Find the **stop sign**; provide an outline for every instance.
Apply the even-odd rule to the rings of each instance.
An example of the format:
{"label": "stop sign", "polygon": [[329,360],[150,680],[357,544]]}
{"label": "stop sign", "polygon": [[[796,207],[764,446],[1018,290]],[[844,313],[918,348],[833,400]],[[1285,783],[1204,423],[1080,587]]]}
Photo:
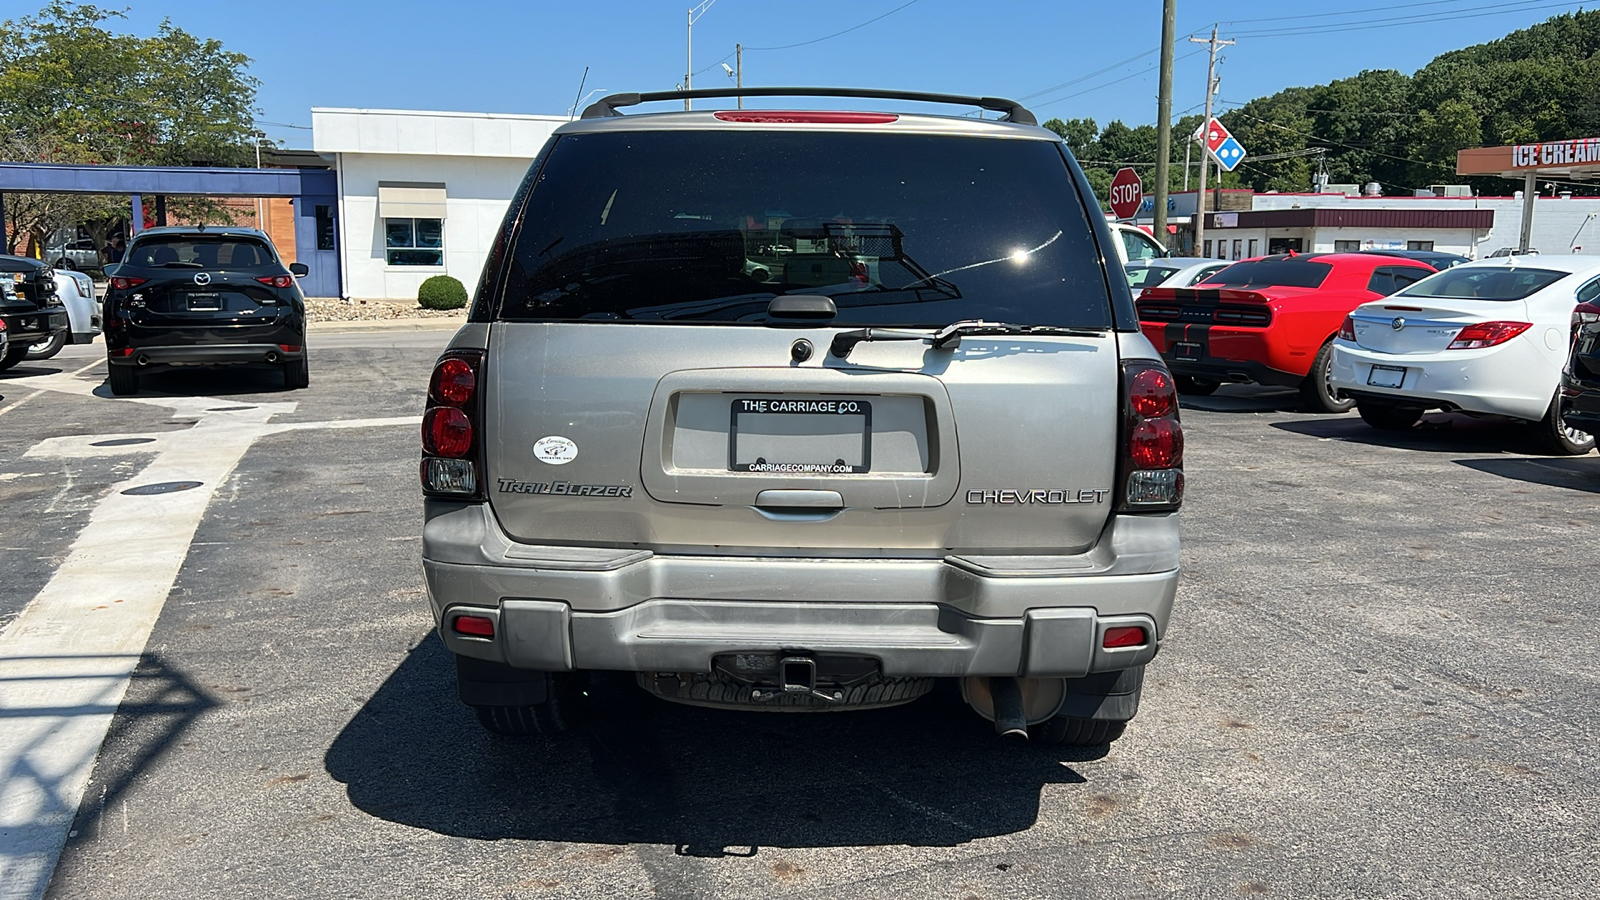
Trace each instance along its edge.
{"label": "stop sign", "polygon": [[1117,171],[1110,185],[1110,202],[1114,215],[1120,219],[1132,219],[1138,211],[1143,199],[1142,182],[1133,168],[1126,167]]}

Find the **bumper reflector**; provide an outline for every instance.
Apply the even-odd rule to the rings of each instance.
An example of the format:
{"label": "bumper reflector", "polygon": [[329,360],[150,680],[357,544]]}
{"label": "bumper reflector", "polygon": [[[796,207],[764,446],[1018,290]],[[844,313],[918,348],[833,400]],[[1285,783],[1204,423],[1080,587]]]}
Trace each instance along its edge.
{"label": "bumper reflector", "polygon": [[476,469],[472,460],[428,457],[424,460],[423,477],[425,487],[432,492],[468,495],[476,493],[477,489]]}
{"label": "bumper reflector", "polygon": [[487,617],[464,615],[455,617],[453,625],[456,633],[464,635],[489,638],[493,638],[495,632],[493,620]]}
{"label": "bumper reflector", "polygon": [[1120,626],[1106,629],[1103,636],[1102,643],[1103,648],[1110,649],[1126,648],[1143,646],[1149,642],[1144,628],[1140,626]]}

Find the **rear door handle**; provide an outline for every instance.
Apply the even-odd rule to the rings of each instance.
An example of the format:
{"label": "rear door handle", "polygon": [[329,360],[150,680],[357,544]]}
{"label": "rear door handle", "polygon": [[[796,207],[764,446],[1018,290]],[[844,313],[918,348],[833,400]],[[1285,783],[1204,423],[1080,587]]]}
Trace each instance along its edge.
{"label": "rear door handle", "polygon": [[825,490],[765,490],[758,493],[755,504],[758,508],[785,508],[840,509],[844,506],[841,494],[837,491]]}

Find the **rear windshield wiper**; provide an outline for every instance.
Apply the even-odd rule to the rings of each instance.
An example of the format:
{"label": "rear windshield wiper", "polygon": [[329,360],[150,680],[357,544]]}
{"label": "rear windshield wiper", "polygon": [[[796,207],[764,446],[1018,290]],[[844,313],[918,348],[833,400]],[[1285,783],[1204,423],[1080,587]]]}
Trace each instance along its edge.
{"label": "rear windshield wiper", "polygon": [[845,359],[858,343],[874,341],[925,341],[934,349],[941,349],[958,343],[963,336],[992,335],[1042,335],[1088,337],[1103,337],[1109,330],[1038,325],[1023,325],[975,320],[963,320],[944,326],[931,334],[920,331],[871,327],[835,334],[830,347],[832,355]]}
{"label": "rear windshield wiper", "polygon": [[160,267],[175,268],[204,268],[203,264],[197,262],[177,261],[172,261],[160,264]]}

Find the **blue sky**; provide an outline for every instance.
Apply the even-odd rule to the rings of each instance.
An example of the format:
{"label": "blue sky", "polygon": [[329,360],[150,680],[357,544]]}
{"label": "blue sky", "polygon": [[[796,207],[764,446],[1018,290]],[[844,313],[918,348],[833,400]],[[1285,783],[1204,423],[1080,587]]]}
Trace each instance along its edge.
{"label": "blue sky", "polygon": [[[309,126],[312,106],[428,109],[563,114],[572,106],[585,66],[590,67],[584,91],[672,90],[685,71],[685,0],[492,3],[479,0],[391,0],[383,4],[281,0],[257,6],[202,0],[127,0],[130,17],[116,29],[151,33],[163,17],[252,57],[266,133],[290,147],[310,147]],[[743,42],[746,85],[817,84],[884,87],[1022,98],[1041,115],[1143,123],[1155,120],[1161,4],[1158,0],[1094,2],[1035,0],[716,0],[694,26],[695,86],[730,85],[716,62]],[[1221,35],[1239,40],[1223,51],[1221,98],[1242,101],[1292,85],[1313,84],[1379,67],[1413,72],[1439,53],[1498,37],[1582,4],[1549,0],[1332,0],[1319,4],[1237,0],[1207,4],[1179,0],[1174,112],[1198,108],[1203,99],[1205,49],[1182,38],[1222,21]],[[31,12],[32,4],[3,0],[0,14],[7,18]]]}

